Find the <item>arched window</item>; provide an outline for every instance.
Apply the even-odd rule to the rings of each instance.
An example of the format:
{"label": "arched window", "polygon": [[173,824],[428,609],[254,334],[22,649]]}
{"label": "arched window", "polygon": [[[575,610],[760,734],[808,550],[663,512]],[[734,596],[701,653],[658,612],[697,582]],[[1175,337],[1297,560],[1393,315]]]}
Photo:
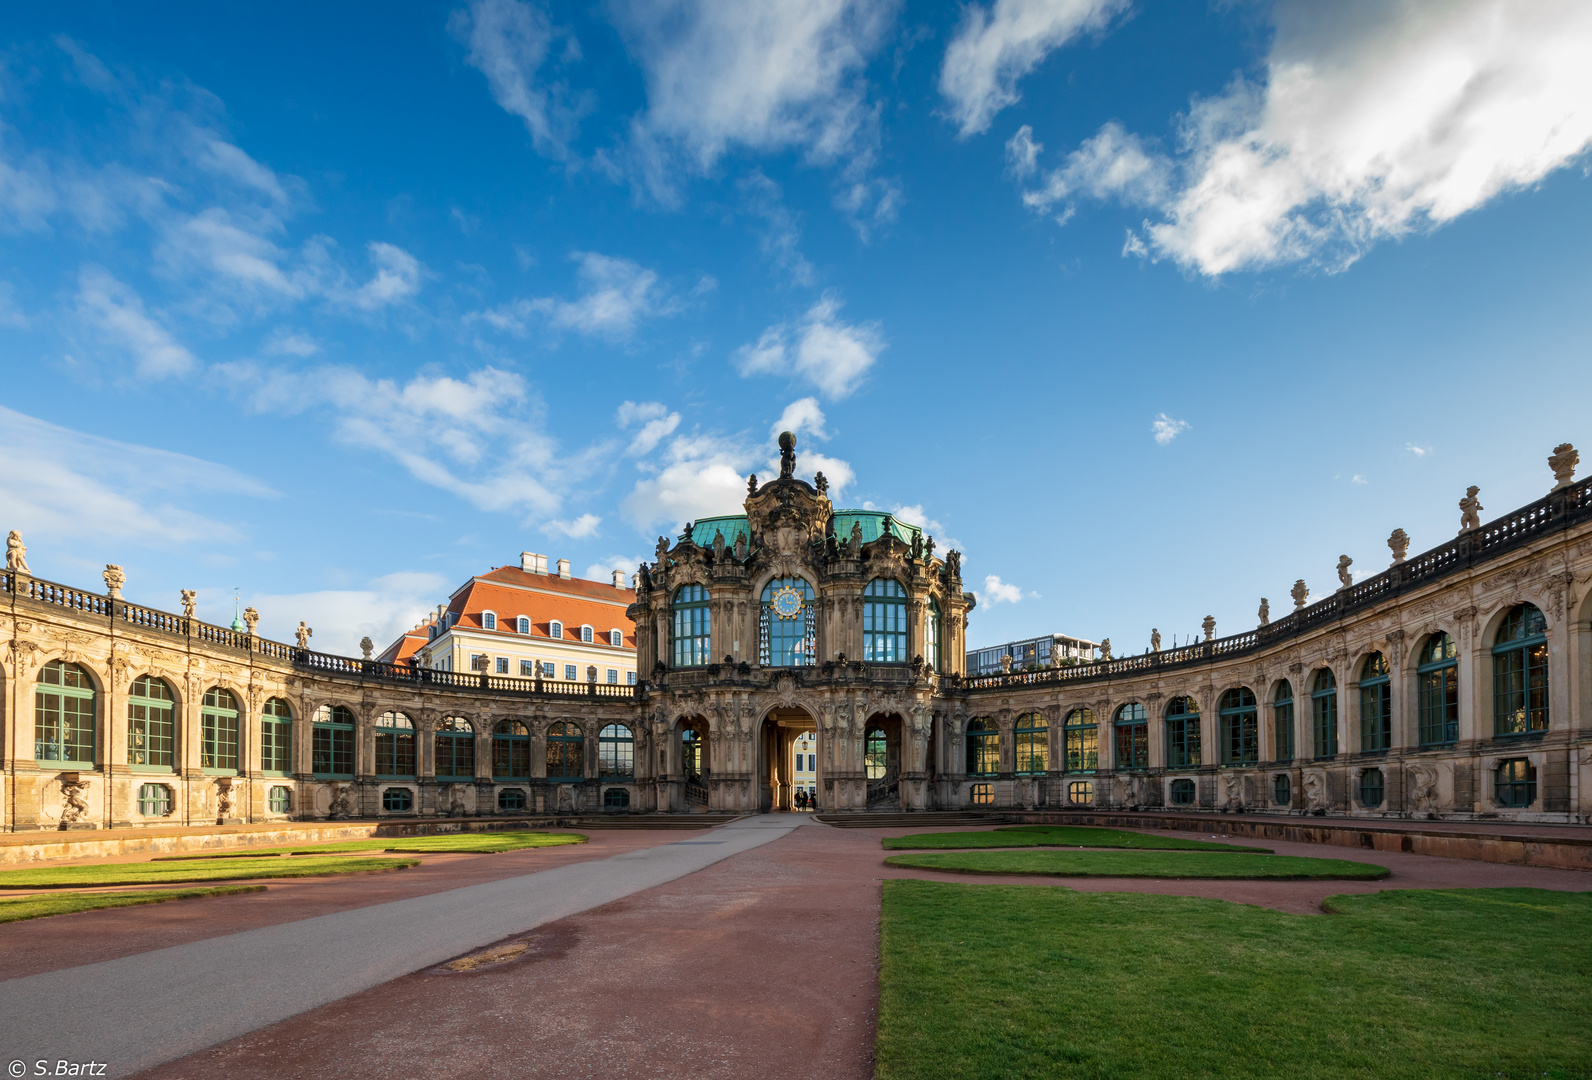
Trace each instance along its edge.
{"label": "arched window", "polygon": [[604,810],[616,812],[626,810],[630,807],[630,792],[624,788],[609,788],[604,793]]}
{"label": "arched window", "polygon": [[1495,796],[1498,803],[1504,807],[1527,808],[1536,800],[1537,778],[1536,771],[1529,759],[1520,758],[1500,762],[1495,773]]}
{"label": "arched window", "polygon": [[905,663],[909,658],[907,654],[907,596],[904,587],[894,579],[873,579],[864,588],[863,628],[864,632],[863,660],[873,663]]}
{"label": "arched window", "polygon": [[1245,686],[1224,691],[1218,705],[1222,763],[1226,765],[1255,764],[1259,759],[1258,714],[1255,694]]}
{"label": "arched window", "polygon": [[599,733],[598,766],[600,778],[608,780],[631,780],[634,776],[634,737],[627,725],[611,724],[602,728]]}
{"label": "arched window", "polygon": [[1313,746],[1313,754],[1317,759],[1336,755],[1338,751],[1338,721],[1336,684],[1332,670],[1323,668],[1315,673],[1311,693]]}
{"label": "arched window", "polygon": [[174,697],[168,683],[149,675],[142,675],[133,681],[128,696],[128,718],[129,766],[171,768],[174,763],[175,728],[174,719]]}
{"label": "arched window", "polygon": [[413,808],[413,794],[410,789],[401,787],[390,787],[383,790],[382,798],[383,810],[387,812],[397,813],[410,812]]}
{"label": "arched window", "polygon": [[527,805],[527,797],[524,789],[516,788],[500,789],[497,798],[498,810],[511,812],[524,810]]}
{"label": "arched window", "polygon": [[816,658],[815,621],[813,614],[813,593],[811,585],[802,577],[772,579],[762,591],[760,614],[760,664],[765,667],[812,666]]}
{"label": "arched window", "polygon": [[1274,776],[1273,783],[1273,802],[1278,805],[1283,806],[1291,805],[1292,797],[1291,779],[1288,773],[1279,773]]}
{"label": "arched window", "polygon": [[1278,685],[1272,706],[1273,712],[1275,759],[1279,762],[1291,762],[1295,753],[1294,705],[1291,684],[1285,679]]}
{"label": "arched window", "polygon": [[416,775],[416,743],[413,722],[402,712],[387,711],[379,716],[375,725],[375,774],[382,777],[412,777]]}
{"label": "arched window", "polygon": [[292,744],[292,712],[288,702],[279,698],[269,698],[262,705],[260,725],[261,733],[261,770],[268,775],[288,775],[292,770],[291,758]]}
{"label": "arched window", "polygon": [[1065,755],[1065,768],[1067,772],[1094,772],[1098,767],[1098,733],[1095,715],[1090,709],[1080,708],[1069,711],[1064,721]]}
{"label": "arched window", "polygon": [[1092,781],[1080,780],[1069,782],[1067,789],[1069,802],[1075,805],[1084,805],[1090,803],[1093,799],[1093,786]]}
{"label": "arched window", "polygon": [[580,629],[580,640],[585,643],[594,643],[594,629],[589,625],[582,625]]}
{"label": "arched window", "polygon": [[1143,705],[1138,703],[1130,703],[1117,708],[1114,719],[1116,756],[1115,767],[1120,770],[1149,768],[1147,713]]}
{"label": "arched window", "polygon": [[268,797],[268,806],[269,812],[283,814],[292,813],[292,791],[289,787],[281,785],[275,785],[269,788]]}
{"label": "arched window", "polygon": [[163,784],[148,783],[140,786],[138,794],[138,808],[141,815],[147,817],[162,817],[171,815],[173,802],[171,787]]}
{"label": "arched window", "polygon": [[38,761],[93,769],[96,743],[96,695],[88,673],[81,667],[56,660],[44,665],[38,676],[35,698],[35,757]]}
{"label": "arched window", "polygon": [[1014,770],[1016,774],[1033,775],[1046,773],[1048,766],[1048,725],[1045,716],[1037,711],[1019,715],[1014,726]]}
{"label": "arched window", "polygon": [[1419,725],[1418,738],[1421,748],[1449,745],[1458,742],[1459,699],[1457,669],[1457,646],[1447,633],[1431,635],[1421,650],[1417,669]]}
{"label": "arched window", "polygon": [[573,723],[557,722],[549,726],[547,737],[547,779],[554,781],[578,781],[584,776],[583,737],[579,728]]}
{"label": "arched window", "polygon": [[1167,706],[1165,717],[1167,745],[1167,764],[1168,768],[1197,767],[1201,764],[1200,719],[1197,703],[1190,697],[1175,697]]}
{"label": "arched window", "polygon": [[522,722],[511,720],[497,722],[493,729],[492,768],[494,780],[528,779],[530,775],[530,739],[528,730]]}
{"label": "arched window", "polygon": [[475,731],[469,719],[458,716],[449,716],[441,719],[437,726],[435,737],[435,775],[440,782],[468,782],[474,780],[476,756]]}
{"label": "arched window", "polygon": [[1359,800],[1363,808],[1371,809],[1378,807],[1382,804],[1385,788],[1385,778],[1381,770],[1376,768],[1370,768],[1362,771],[1359,780]]}
{"label": "arched window", "polygon": [[924,655],[927,663],[934,672],[942,672],[942,658],[941,641],[942,615],[937,600],[931,597],[929,601],[929,605],[925,629]]}
{"label": "arched window", "polygon": [[204,694],[201,711],[201,767],[230,773],[238,770],[239,712],[236,697],[224,688],[212,688]]}
{"label": "arched window", "polygon": [[999,739],[997,726],[992,719],[979,717],[971,719],[968,723],[966,735],[966,773],[971,776],[983,776],[996,775],[999,770]]}
{"label": "arched window", "polygon": [[496,614],[490,611],[486,611],[481,614],[482,625],[485,630],[497,630],[497,621]]}
{"label": "arched window", "polygon": [[1182,806],[1191,805],[1195,802],[1196,788],[1195,781],[1189,778],[1173,779],[1170,785],[1170,800],[1172,804]]}
{"label": "arched window", "polygon": [[618,648],[623,647],[623,632],[618,629],[610,629],[608,636],[610,646]]}
{"label": "arched window", "polygon": [[557,620],[552,620],[549,625],[549,637],[555,639],[562,639],[563,635],[563,624]]}
{"label": "arched window", "polygon": [[711,661],[711,618],[708,593],[701,584],[686,584],[676,590],[672,604],[673,654],[672,665],[677,668],[703,666]]}
{"label": "arched window", "polygon": [[1370,655],[1362,666],[1359,685],[1361,752],[1386,751],[1391,745],[1391,683],[1388,664],[1384,655],[1379,652]]}
{"label": "arched window", "polygon": [[1517,606],[1505,617],[1496,635],[1493,648],[1495,735],[1508,735],[1547,730],[1549,723],[1546,623],[1542,611],[1528,603]]}
{"label": "arched window", "polygon": [[888,768],[888,743],[886,734],[881,727],[869,727],[865,733],[865,772],[867,780],[878,780],[885,778]]}
{"label": "arched window", "polygon": [[520,616],[516,618],[516,633],[523,635],[529,635],[530,631],[531,622],[529,618],[525,616]]}
{"label": "arched window", "polygon": [[355,763],[355,717],[351,710],[342,705],[321,705],[312,717],[312,771],[317,778],[353,778]]}
{"label": "arched window", "polygon": [[700,734],[695,728],[687,727],[681,730],[681,769],[687,781],[700,782],[703,769],[703,752],[704,742]]}

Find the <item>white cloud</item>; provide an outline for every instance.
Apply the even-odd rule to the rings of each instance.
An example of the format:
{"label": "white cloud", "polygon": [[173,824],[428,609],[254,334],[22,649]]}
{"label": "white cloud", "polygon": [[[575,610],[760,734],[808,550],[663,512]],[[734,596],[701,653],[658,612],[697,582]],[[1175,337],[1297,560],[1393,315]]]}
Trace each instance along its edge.
{"label": "white cloud", "polygon": [[998,575],[987,575],[984,581],[984,589],[977,594],[980,601],[987,606],[993,606],[1000,603],[1018,603],[1026,596],[1020,586],[1004,582]]}
{"label": "white cloud", "polygon": [[776,437],[784,431],[790,431],[798,435],[805,433],[820,439],[828,438],[825,416],[816,398],[806,397],[793,402],[784,409],[780,417],[771,428],[771,433]]}
{"label": "white cloud", "polygon": [[1020,99],[1015,85],[1053,51],[1086,32],[1103,30],[1117,14],[1127,9],[1129,0],[998,0],[990,7],[971,5],[965,7],[963,20],[945,55],[938,86],[949,102],[951,115],[963,137],[986,130],[995,114]]}
{"label": "white cloud", "polygon": [[[1500,0],[1458,0],[1446,4],[1310,3],[1288,0],[1274,8],[1275,32],[1263,79],[1255,85],[1240,79],[1218,97],[1195,101],[1180,125],[1180,152],[1159,160],[1174,180],[1160,196],[1155,185],[1064,182],[1066,190],[1143,205],[1161,214],[1145,227],[1145,241],[1152,254],[1209,276],[1305,261],[1341,271],[1377,243],[1438,227],[1506,192],[1529,186],[1584,156],[1592,137],[1592,6],[1575,0],[1523,4]],[[1155,176],[1144,144],[1125,140],[1120,128],[1108,124],[1093,141],[1108,137],[1127,176]],[[1116,165],[1102,161],[1089,176],[1110,176]],[[1046,187],[1029,193],[1037,210],[1046,204]]]}
{"label": "white cloud", "polygon": [[288,330],[284,328],[278,328],[269,335],[262,347],[262,351],[271,355],[288,355],[302,357],[313,355],[321,351],[319,343],[308,334]]}
{"label": "white cloud", "polygon": [[[1132,204],[1159,204],[1165,200],[1171,170],[1166,159],[1147,148],[1142,141],[1113,121],[1073,152],[1061,168],[1047,172],[1040,186],[1023,192],[1024,205],[1041,212],[1049,212],[1055,203],[1082,193],[1098,199],[1116,198]],[[1018,175],[1031,174],[1042,145],[1033,141],[1030,127],[1024,125],[1007,145],[1008,160]]]}
{"label": "white cloud", "polygon": [[633,577],[644,557],[640,556],[609,555],[606,559],[589,565],[583,575],[588,580],[610,583],[614,570],[624,574],[627,587],[631,586]]}
{"label": "white cloud", "polygon": [[621,428],[628,428],[638,423],[640,427],[627,449],[627,453],[636,456],[648,454],[666,437],[674,432],[680,421],[680,415],[658,402],[637,403],[625,400],[617,412],[616,421]]}
{"label": "white cloud", "polygon": [[[521,337],[528,332],[527,322],[540,318],[553,328],[613,339],[629,338],[643,318],[673,314],[681,309],[681,302],[660,286],[658,274],[628,259],[589,252],[576,252],[571,256],[577,263],[577,276],[582,290],[574,301],[550,297],[522,299],[500,307],[466,316],[467,321],[483,321],[499,330]],[[701,288],[712,288],[706,278]]]}
{"label": "white cloud", "polygon": [[195,358],[163,325],[146,312],[142,299],[133,291],[99,267],[87,266],[79,273],[79,289],[76,299],[76,312],[81,321],[97,332],[108,347],[126,353],[132,360],[137,375],[147,378],[163,378],[188,373],[196,364]]}
{"label": "white cloud", "polygon": [[[261,613],[260,634],[272,639],[291,642],[299,620],[307,622],[314,632],[310,645],[313,650],[358,658],[360,637],[370,636],[378,653],[447,598],[448,580],[431,573],[404,571],[373,579],[365,589],[320,591],[292,594],[261,594],[243,597],[243,603],[254,606]],[[226,625],[233,619],[230,589],[211,588],[199,590],[202,598],[225,596],[224,601],[201,601],[200,617]]]}
{"label": "white cloud", "polygon": [[1418,458],[1422,458],[1432,452],[1432,448],[1428,446],[1424,447],[1413,443],[1406,443],[1405,449]]}
{"label": "white cloud", "polygon": [[1155,442],[1160,445],[1170,444],[1179,434],[1190,429],[1191,425],[1186,421],[1174,419],[1164,413],[1160,413],[1152,424],[1152,431]]}
{"label": "white cloud", "polygon": [[755,374],[792,374],[805,379],[831,398],[844,398],[853,392],[886,346],[878,323],[848,324],[836,318],[841,304],[833,294],[825,294],[797,324],[779,324],[766,329],[757,342],[737,350],[737,365],[743,377]]}
{"label": "white cloud", "polygon": [[556,533],[572,539],[582,539],[596,535],[602,519],[592,513],[585,513],[571,521],[549,520],[543,528],[550,533]]}
{"label": "white cloud", "polygon": [[1358,485],[1364,485],[1368,483],[1364,476],[1360,474],[1354,474],[1351,478],[1351,483]]}
{"label": "white cloud", "polygon": [[485,75],[494,100],[507,112],[522,119],[539,152],[558,159],[568,158],[568,143],[573,139],[587,103],[571,93],[565,81],[545,79],[542,68],[579,59],[580,53],[574,36],[554,28],[539,6],[514,0],[478,0],[449,17],[449,31],[469,49],[465,61]]}
{"label": "white cloud", "polygon": [[420,289],[421,266],[416,258],[397,246],[382,242],[372,242],[367,245],[375,270],[374,277],[352,294],[351,301],[355,306],[368,311],[401,302],[415,295]]}
{"label": "white cloud", "polygon": [[782,188],[759,170],[754,170],[753,175],[741,181],[739,187],[747,199],[750,212],[764,221],[765,228],[760,239],[761,249],[777,269],[786,274],[793,285],[811,286],[815,274],[813,266],[802,254],[799,247],[801,233],[797,216],[784,204]]}

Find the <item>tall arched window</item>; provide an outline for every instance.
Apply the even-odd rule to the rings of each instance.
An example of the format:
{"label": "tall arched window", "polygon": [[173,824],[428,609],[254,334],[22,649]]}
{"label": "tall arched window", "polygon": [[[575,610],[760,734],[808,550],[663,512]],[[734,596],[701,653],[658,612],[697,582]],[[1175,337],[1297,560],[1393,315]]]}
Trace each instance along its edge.
{"label": "tall arched window", "polygon": [[1527,602],[1512,609],[1499,627],[1493,648],[1495,735],[1508,735],[1547,730],[1549,723],[1546,623],[1542,611]]}
{"label": "tall arched window", "polygon": [[416,742],[413,722],[402,712],[387,711],[379,716],[374,729],[375,741],[375,774],[385,778],[409,778],[416,776]]}
{"label": "tall arched window", "polygon": [[672,604],[673,651],[672,664],[676,667],[688,667],[703,666],[711,661],[711,622],[708,593],[701,584],[686,584],[676,590]]}
{"label": "tall arched window", "polygon": [[1317,758],[1335,756],[1338,751],[1338,724],[1337,695],[1335,677],[1330,669],[1324,668],[1315,673],[1311,695],[1313,747],[1313,755]]}
{"label": "tall arched window", "polygon": [[1141,703],[1130,703],[1117,708],[1114,719],[1115,737],[1115,768],[1120,770],[1149,768],[1147,712]]}
{"label": "tall arched window", "polygon": [[605,780],[628,781],[634,778],[634,738],[630,728],[620,724],[611,724],[602,728],[599,733],[598,760],[599,777]]}
{"label": "tall arched window", "polygon": [[1218,706],[1222,764],[1253,764],[1259,761],[1258,713],[1255,695],[1248,687],[1239,687],[1224,691]]}
{"label": "tall arched window", "polygon": [[892,579],[874,579],[867,584],[864,590],[863,628],[864,632],[864,660],[873,663],[903,663],[907,661],[907,595],[903,585]]}
{"label": "tall arched window", "polygon": [[1048,768],[1048,724],[1044,714],[1037,712],[1029,712],[1018,717],[1014,729],[1014,770],[1017,774],[1032,775],[1045,773]]}
{"label": "tall arched window", "polygon": [[1275,760],[1280,763],[1293,761],[1295,753],[1294,701],[1291,684],[1285,679],[1278,685],[1272,706],[1273,713]]}
{"label": "tall arched window", "polygon": [[236,772],[238,768],[239,724],[239,712],[236,699],[230,691],[222,688],[212,688],[204,694],[201,711],[201,767],[207,769]]}
{"label": "tall arched window", "polygon": [[699,731],[691,726],[681,730],[681,761],[682,771],[687,780],[700,782],[703,768],[703,753],[704,741]]}
{"label": "tall arched window", "polygon": [[924,657],[932,672],[939,672],[943,671],[942,662],[941,636],[942,628],[942,615],[937,600],[930,597],[925,627]]}
{"label": "tall arched window", "polygon": [[529,635],[530,632],[531,622],[529,618],[525,616],[517,616],[515,624],[517,633],[523,635]]}
{"label": "tall arched window", "polygon": [[526,726],[519,721],[506,720],[497,722],[493,729],[492,768],[494,780],[507,780],[528,779],[530,775],[530,737]]}
{"label": "tall arched window", "polygon": [[1197,703],[1190,697],[1175,697],[1168,703],[1165,716],[1167,747],[1167,764],[1168,768],[1195,767],[1201,764],[1200,719]]}
{"label": "tall arched window", "polygon": [[815,619],[813,613],[813,594],[811,584],[799,577],[772,579],[762,591],[760,615],[760,663],[766,667],[812,666],[816,658]]}
{"label": "tall arched window", "polygon": [[441,782],[469,782],[475,779],[476,749],[476,734],[472,723],[468,719],[458,716],[449,716],[441,719],[437,726],[435,737],[435,776]]}
{"label": "tall arched window", "polygon": [[1391,682],[1388,664],[1384,655],[1379,652],[1370,655],[1362,666],[1359,683],[1361,752],[1383,751],[1389,748],[1391,743]]}
{"label": "tall arched window", "polygon": [[497,630],[497,618],[495,613],[490,611],[486,611],[481,613],[481,620],[483,628],[487,630]]}
{"label": "tall arched window", "polygon": [[868,780],[878,780],[885,777],[888,769],[888,741],[884,729],[875,726],[867,729],[865,733],[865,775]]}
{"label": "tall arched window", "polygon": [[312,717],[312,771],[317,778],[353,778],[355,764],[355,715],[344,705],[321,705]]}
{"label": "tall arched window", "polygon": [[128,698],[128,721],[129,765],[137,767],[173,768],[175,738],[174,697],[170,688],[162,679],[143,674],[133,681]]}
{"label": "tall arched window", "polygon": [[35,757],[37,761],[69,766],[94,767],[96,739],[96,695],[88,673],[79,666],[56,660],[46,664],[39,673],[35,697]]}
{"label": "tall arched window", "polygon": [[966,773],[971,776],[988,776],[999,772],[998,730],[994,721],[988,718],[972,718],[968,723],[966,735]]}
{"label": "tall arched window", "polygon": [[288,775],[292,770],[291,758],[292,744],[292,712],[288,702],[279,698],[269,698],[262,705],[260,725],[261,735],[261,770],[268,775]]}
{"label": "tall arched window", "polygon": [[1069,711],[1064,721],[1065,755],[1065,768],[1067,772],[1095,772],[1098,766],[1098,733],[1095,715],[1090,709],[1080,708]]}
{"label": "tall arched window", "polygon": [[1417,667],[1419,723],[1418,738],[1420,747],[1444,746],[1458,742],[1459,699],[1457,669],[1457,647],[1449,635],[1441,632],[1430,637],[1421,650]]}
{"label": "tall arched window", "polygon": [[557,722],[549,726],[547,737],[547,779],[555,781],[574,781],[582,779],[584,774],[583,737],[579,728],[573,723]]}

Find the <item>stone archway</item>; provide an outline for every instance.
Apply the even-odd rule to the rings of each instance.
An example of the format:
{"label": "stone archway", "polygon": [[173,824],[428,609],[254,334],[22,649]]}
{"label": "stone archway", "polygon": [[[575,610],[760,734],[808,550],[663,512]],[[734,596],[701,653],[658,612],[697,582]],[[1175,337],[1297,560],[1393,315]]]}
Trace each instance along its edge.
{"label": "stone archway", "polygon": [[905,808],[901,779],[904,768],[904,743],[905,725],[901,716],[895,713],[876,713],[869,716],[864,725],[864,769],[866,781],[866,808],[870,810],[899,810]]}
{"label": "stone archway", "polygon": [[804,709],[797,707],[782,707],[771,710],[759,725],[756,765],[756,778],[759,810],[764,813],[794,810],[793,755],[797,739],[804,734],[812,734],[818,741],[818,787],[821,793],[823,771],[822,732],[814,717]]}

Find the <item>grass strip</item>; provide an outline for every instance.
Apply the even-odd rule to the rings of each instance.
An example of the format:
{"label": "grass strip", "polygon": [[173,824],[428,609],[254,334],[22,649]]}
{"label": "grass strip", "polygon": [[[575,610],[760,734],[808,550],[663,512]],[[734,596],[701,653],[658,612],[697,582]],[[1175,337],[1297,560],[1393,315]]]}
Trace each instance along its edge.
{"label": "grass strip", "polygon": [[1174,879],[1336,879],[1373,880],[1387,877],[1391,871],[1382,866],[1345,860],[1231,852],[1075,851],[1032,850],[1023,851],[931,852],[889,856],[886,865],[972,874],[1021,874],[1076,877],[1120,877]]}
{"label": "grass strip", "polygon": [[94,910],[159,903],[172,900],[247,893],[265,891],[264,885],[166,890],[150,890],[122,893],[70,893],[0,899],[0,923]]}
{"label": "grass strip", "polygon": [[999,828],[993,831],[929,833],[883,839],[883,846],[886,850],[1058,847],[1114,848],[1152,850],[1202,850],[1228,852],[1270,853],[1272,849],[1198,841],[1176,836],[1150,835],[1114,829],[1078,826],[1019,826]]}
{"label": "grass strip", "polygon": [[888,879],[883,884],[877,1071],[878,1080],[1158,1080],[1164,1078],[1431,1080],[1458,1078],[1586,1077],[1592,1057],[1592,894],[1529,889],[1399,890],[1329,899],[1332,916],[1298,915],[1210,899]]}
{"label": "grass strip", "polygon": [[311,847],[291,846],[197,855],[173,855],[156,857],[155,862],[200,859],[251,858],[278,856],[305,856],[367,852],[416,853],[440,852],[484,854],[523,849],[560,846],[589,842],[585,834],[520,831],[489,833],[461,833],[416,837],[374,839],[342,842]]}
{"label": "grass strip", "polygon": [[0,888],[49,888],[148,884],[321,876],[401,869],[417,865],[419,860],[411,858],[368,858],[329,857],[283,860],[250,858],[240,859],[197,859],[180,861],[41,867],[0,872]]}

